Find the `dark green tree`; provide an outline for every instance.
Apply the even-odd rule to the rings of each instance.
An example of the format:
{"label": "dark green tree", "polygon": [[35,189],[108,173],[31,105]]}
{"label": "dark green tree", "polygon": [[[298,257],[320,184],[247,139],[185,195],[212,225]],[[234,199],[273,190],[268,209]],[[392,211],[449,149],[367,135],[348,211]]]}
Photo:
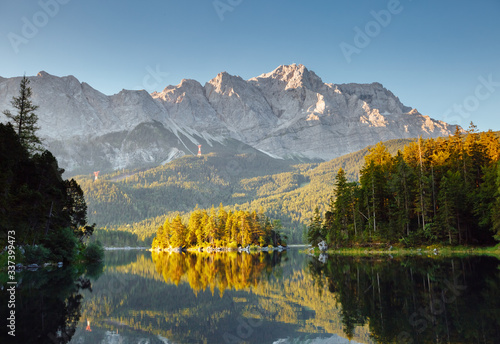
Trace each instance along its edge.
{"label": "dark green tree", "polygon": [[393,220],[393,226],[389,226],[393,230],[393,234],[397,237],[406,237],[410,235],[412,197],[411,191],[415,178],[412,170],[409,165],[405,162],[401,152],[399,152],[395,158],[394,170],[390,182],[390,189],[394,197],[393,201],[391,204],[391,213]]}
{"label": "dark green tree", "polygon": [[37,125],[38,117],[34,111],[38,109],[38,106],[33,104],[31,100],[32,95],[32,91],[29,86],[30,80],[24,75],[20,83],[20,88],[18,97],[12,97],[11,106],[17,110],[17,114],[13,114],[8,110],[6,110],[2,113],[9,118],[13,123],[14,128],[19,136],[22,145],[31,153],[43,150],[40,148],[41,142],[40,138],[36,135],[36,131],[40,129]]}
{"label": "dark green tree", "polygon": [[325,237],[323,227],[323,220],[318,207],[315,208],[313,219],[312,217],[308,230],[308,234],[307,235],[308,241],[311,245],[315,246],[321,241],[325,239]]}
{"label": "dark green tree", "polygon": [[65,180],[64,183],[66,187],[66,203],[62,209],[70,220],[70,226],[81,242],[85,239],[91,236],[95,228],[95,224],[91,225],[87,225],[87,205],[84,196],[84,194],[79,184],[73,179],[69,180]]}
{"label": "dark green tree", "polygon": [[81,188],[74,180],[66,181],[62,179],[63,169],[59,169],[56,158],[47,150],[40,154],[30,155],[27,148],[21,144],[20,138],[14,130],[13,125],[9,124],[0,124],[0,246],[4,247],[8,231],[16,231],[16,244],[23,245],[32,245],[41,244],[50,251],[49,259],[53,260],[71,262],[76,256],[77,251],[84,248],[83,239],[92,233],[94,227],[86,225],[87,209]]}
{"label": "dark green tree", "polygon": [[337,244],[348,241],[350,238],[350,230],[353,226],[354,222],[353,203],[353,185],[348,182],[345,172],[341,167],[337,174],[335,182],[335,192],[330,205],[330,210],[327,214],[326,217],[332,220],[325,223],[326,227],[328,242]]}
{"label": "dark green tree", "polygon": [[496,169],[497,171],[497,180],[496,191],[497,191],[496,195],[496,199],[494,203],[492,204],[491,209],[492,222],[493,226],[493,231],[495,234],[495,239],[500,240],[500,210],[499,212],[500,206],[500,162],[499,162]]}

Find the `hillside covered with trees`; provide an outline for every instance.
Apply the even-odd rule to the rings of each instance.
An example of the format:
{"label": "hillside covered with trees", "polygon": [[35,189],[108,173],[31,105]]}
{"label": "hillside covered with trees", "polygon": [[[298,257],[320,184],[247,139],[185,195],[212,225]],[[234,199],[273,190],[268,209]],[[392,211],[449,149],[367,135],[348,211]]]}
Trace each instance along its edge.
{"label": "hillside covered with trees", "polygon": [[[112,174],[99,175],[99,179],[95,181],[93,176],[80,176],[76,177],[84,192],[89,208],[89,217],[91,221],[98,223],[107,229],[96,229],[96,237],[108,245],[129,245],[131,238],[128,233],[136,236],[140,246],[149,246],[158,227],[163,225],[166,219],[180,214],[184,221],[188,221],[188,215],[195,206],[209,210],[212,206],[223,202],[226,211],[263,211],[268,217],[281,220],[283,227],[282,232],[287,235],[289,243],[302,243],[303,231],[318,204],[323,212],[334,187],[335,174],[339,167],[343,167],[351,180],[357,180],[359,171],[363,165],[364,157],[368,153],[369,147],[327,162],[320,163],[273,159],[258,151],[248,150],[239,155],[231,155],[226,152],[210,152],[201,157],[185,156],[158,167],[142,171],[118,171]],[[385,143],[390,153],[394,153],[413,140],[402,139],[389,141]]]}
{"label": "hillside covered with trees", "polygon": [[[24,253],[24,263],[43,263],[49,260],[56,262],[71,262],[80,254],[92,259],[100,259],[101,248],[94,244],[87,247],[84,240],[92,234],[95,225],[87,225],[87,207],[82,190],[75,180],[63,180],[62,175],[64,170],[59,168],[57,160],[50,152],[41,148],[41,142],[37,135],[37,117],[34,112],[38,107],[31,103],[31,91],[28,78],[23,78],[20,86],[19,97],[15,97],[12,102],[13,107],[17,110],[17,114],[12,114],[8,111],[3,112],[13,123],[0,124],[0,247],[8,246],[9,257]],[[13,250],[24,245],[24,250]],[[16,262],[23,261],[18,256]]]}
{"label": "hillside covered with trees", "polygon": [[458,245],[476,245],[493,244],[495,238],[500,240],[500,144],[498,136],[492,132],[477,133],[472,123],[470,129],[464,134],[458,130],[450,138],[422,139],[411,143],[395,155],[391,155],[382,143],[371,149],[360,172],[359,182],[349,182],[345,171],[340,168],[335,179],[335,191],[324,216],[317,208],[308,229],[308,241],[313,244],[325,239],[329,245],[344,246],[372,243],[400,243],[406,246],[435,244]]}

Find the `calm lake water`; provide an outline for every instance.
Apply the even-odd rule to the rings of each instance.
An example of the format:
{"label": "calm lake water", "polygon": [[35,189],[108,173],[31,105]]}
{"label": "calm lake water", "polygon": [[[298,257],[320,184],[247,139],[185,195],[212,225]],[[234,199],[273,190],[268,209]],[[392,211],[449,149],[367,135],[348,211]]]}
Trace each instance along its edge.
{"label": "calm lake water", "polygon": [[368,258],[359,257],[331,256],[323,262],[293,249],[283,253],[261,253],[252,255],[232,253],[202,254],[157,254],[146,251],[107,251],[104,265],[91,268],[84,272],[67,269],[23,273],[21,285],[17,293],[17,343],[280,343],[350,343],[382,343],[500,343],[500,261],[490,257],[441,258],[420,256],[403,258],[384,256]]}

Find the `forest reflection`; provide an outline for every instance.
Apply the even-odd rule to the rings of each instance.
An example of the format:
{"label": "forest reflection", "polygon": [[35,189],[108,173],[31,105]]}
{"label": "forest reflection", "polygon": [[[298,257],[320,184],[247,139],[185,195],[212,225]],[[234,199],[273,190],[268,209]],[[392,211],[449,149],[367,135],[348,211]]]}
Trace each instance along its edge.
{"label": "forest reflection", "polygon": [[[9,336],[5,330],[0,337],[0,343],[20,343],[61,344],[68,343],[73,336],[80,320],[84,290],[92,291],[92,281],[97,280],[103,271],[103,264],[95,264],[84,267],[66,267],[53,270],[43,269],[36,271],[25,271],[19,273],[16,291],[15,318],[15,337]],[[8,307],[1,307],[0,315],[5,321],[10,313]],[[0,299],[4,302],[8,297],[8,292],[5,287],[0,292]]]}
{"label": "forest reflection", "polygon": [[227,289],[241,290],[253,286],[257,286],[263,277],[271,275],[275,266],[279,265],[282,259],[286,256],[286,252],[263,252],[250,254],[234,252],[207,253],[203,252],[197,253],[182,253],[152,252],[152,258],[157,272],[163,276],[166,283],[178,285],[183,280],[189,283],[190,287],[196,294],[200,291],[210,288],[212,295],[217,287],[221,297]]}
{"label": "forest reflection", "polygon": [[368,323],[372,339],[377,343],[500,343],[500,277],[499,262],[496,258],[484,257],[450,258],[446,259],[408,258],[390,259],[385,257],[369,258],[333,256],[324,264],[316,259],[309,263],[308,271],[314,280],[319,293],[327,287],[340,303],[343,328],[346,335],[351,338],[356,327]]}

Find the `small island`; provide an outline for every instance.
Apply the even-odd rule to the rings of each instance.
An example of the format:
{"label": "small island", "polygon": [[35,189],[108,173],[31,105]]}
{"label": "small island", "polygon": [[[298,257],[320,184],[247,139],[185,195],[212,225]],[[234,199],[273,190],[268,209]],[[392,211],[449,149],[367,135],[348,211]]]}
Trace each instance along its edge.
{"label": "small island", "polygon": [[209,211],[196,208],[188,215],[187,226],[179,215],[172,219],[167,219],[163,225],[159,227],[152,244],[152,251],[175,251],[179,252],[184,250],[215,251],[243,250],[248,252],[252,249],[265,251],[277,249],[281,251],[286,244],[286,238],[280,233],[281,225],[279,220],[272,221],[266,216],[255,211],[226,211],[221,203],[218,212],[213,206]]}

